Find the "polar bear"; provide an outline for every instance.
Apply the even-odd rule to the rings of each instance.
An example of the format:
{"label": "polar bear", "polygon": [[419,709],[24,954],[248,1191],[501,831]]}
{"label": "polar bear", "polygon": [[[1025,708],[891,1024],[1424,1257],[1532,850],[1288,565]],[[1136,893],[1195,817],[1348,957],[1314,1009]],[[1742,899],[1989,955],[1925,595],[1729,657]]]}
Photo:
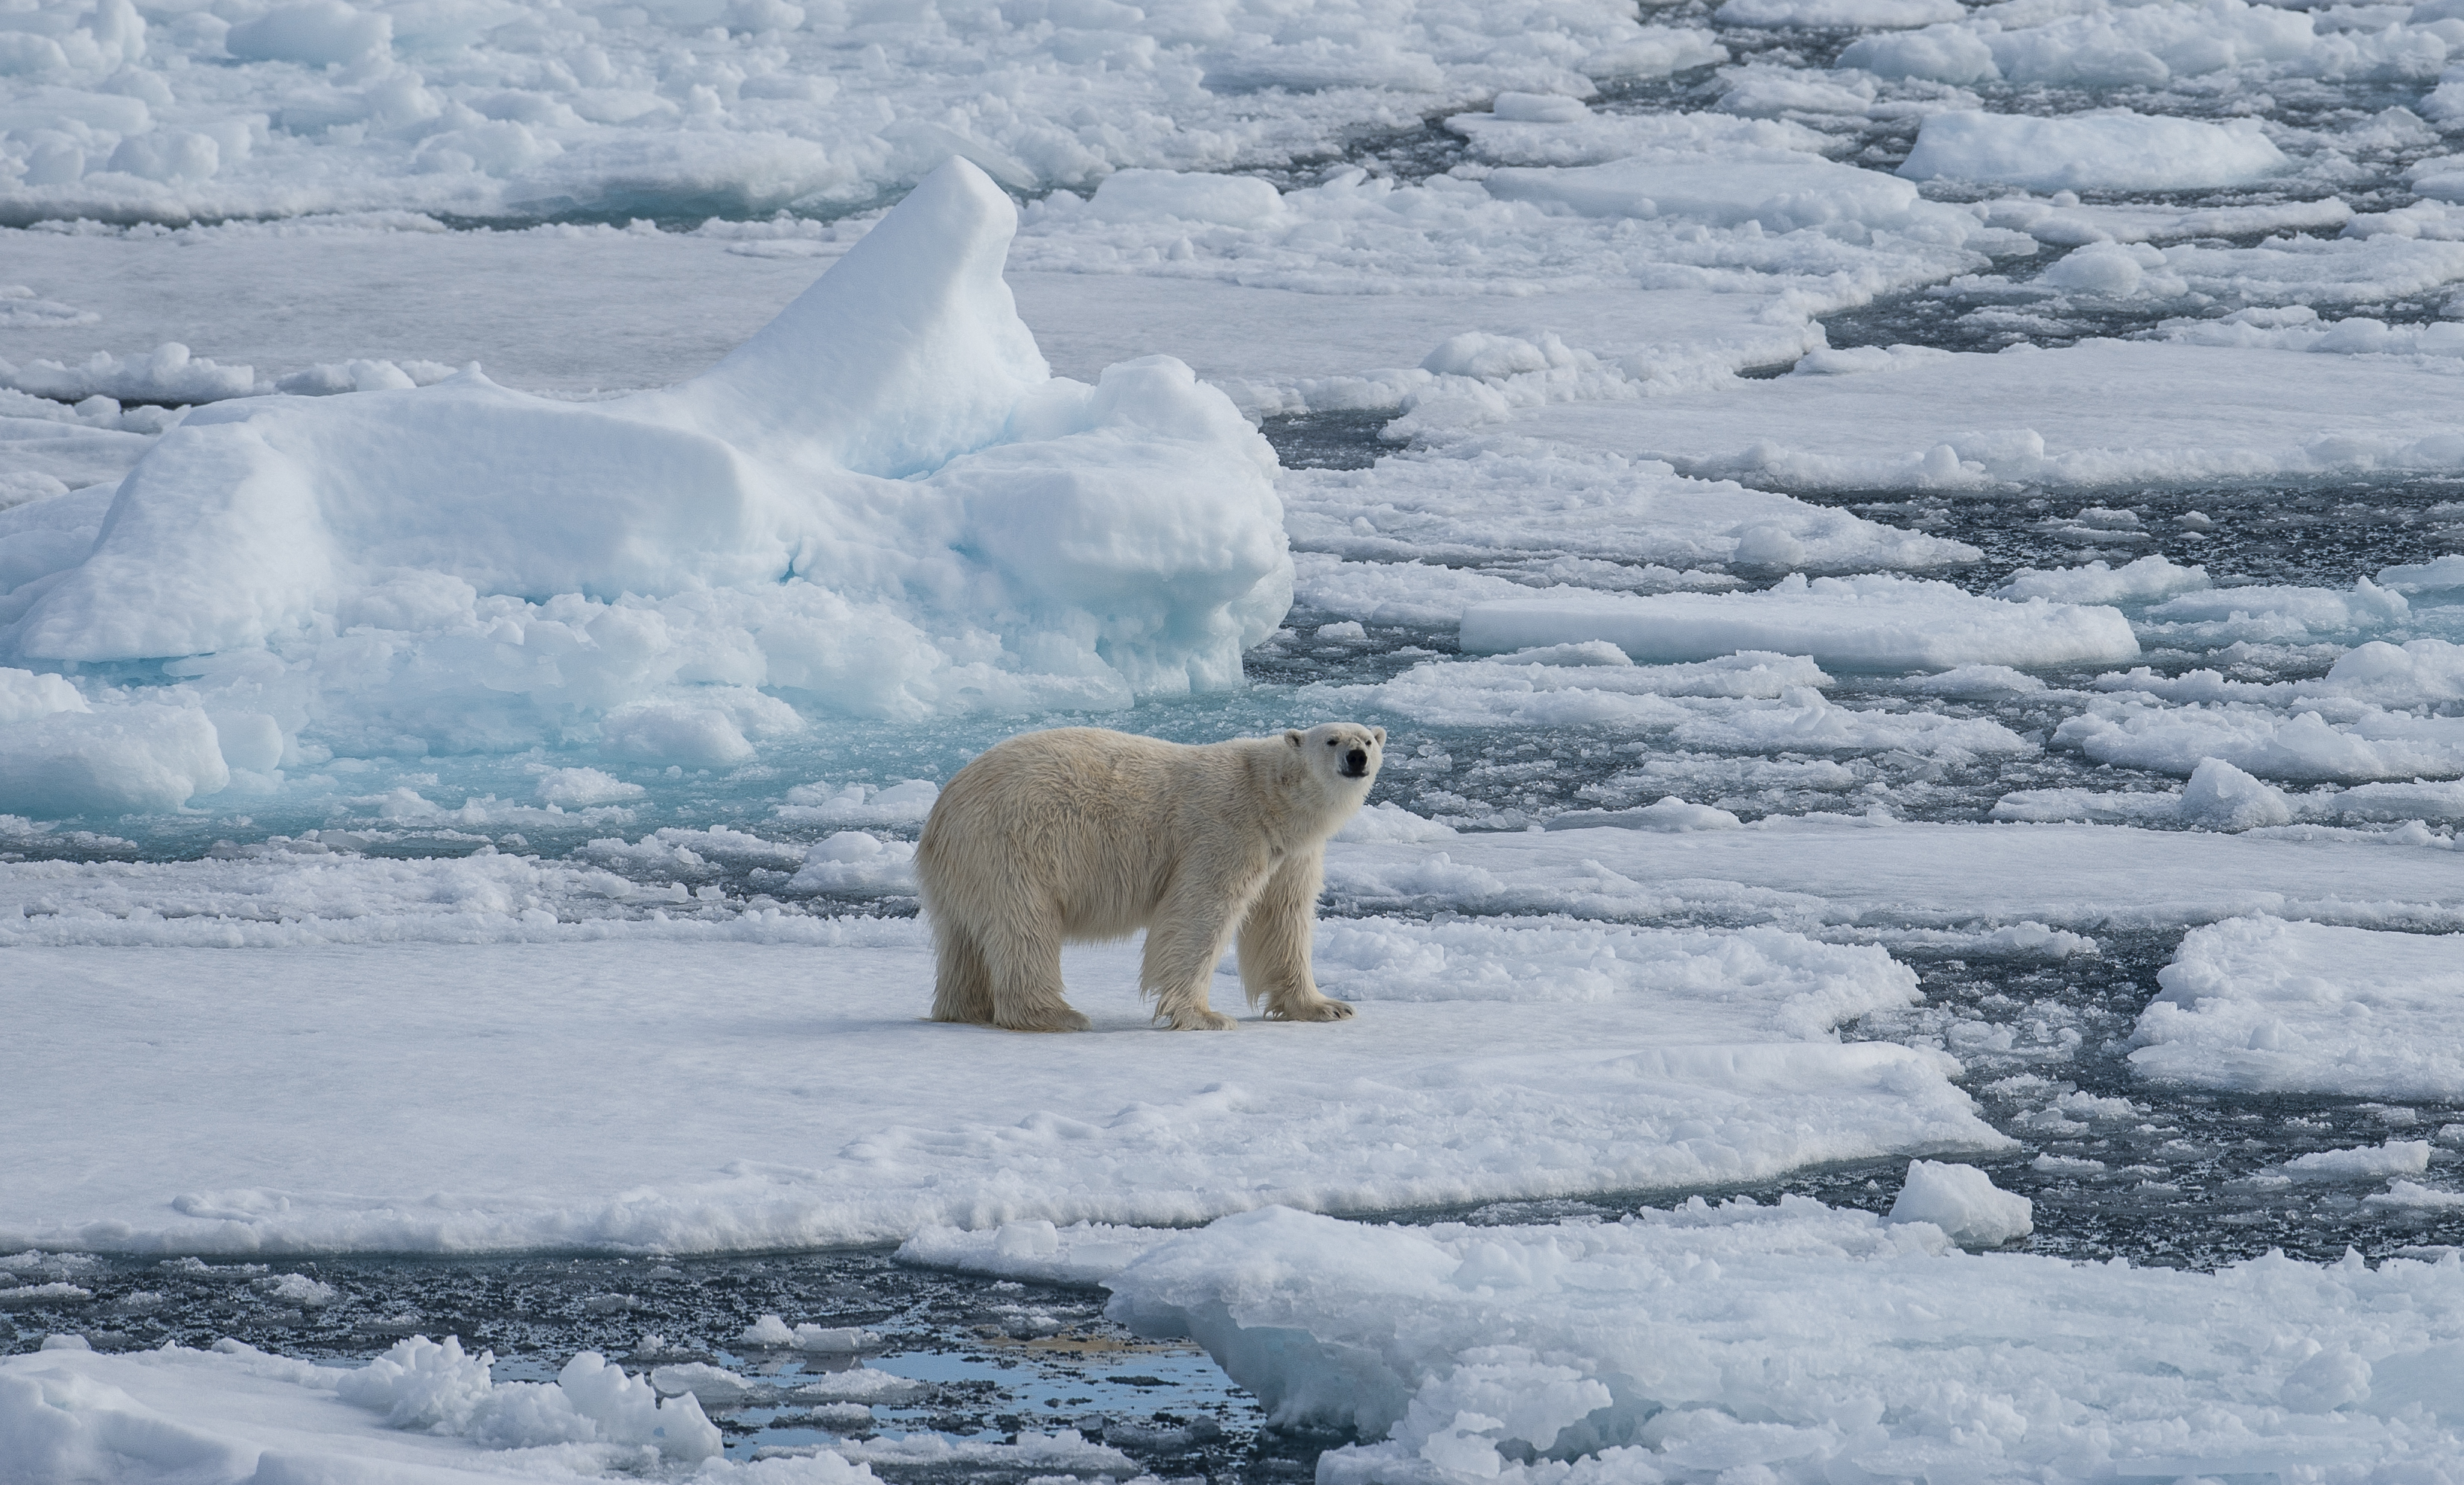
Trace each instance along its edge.
{"label": "polar bear", "polygon": [[1385,729],[1338,722],[1275,736],[1193,746],[1089,727],[1024,733],[997,744],[961,769],[936,798],[913,858],[938,957],[933,1019],[1033,1031],[1085,1030],[1090,1022],[1065,1002],[1060,955],[1064,942],[1110,940],[1147,930],[1140,985],[1174,1030],[1229,1030],[1236,1022],[1208,1007],[1208,979],[1235,929],[1246,995],[1275,1019],[1319,1021],[1350,1017],[1353,1008],[1318,991],[1309,964],[1325,843],[1362,805],[1381,766]]}

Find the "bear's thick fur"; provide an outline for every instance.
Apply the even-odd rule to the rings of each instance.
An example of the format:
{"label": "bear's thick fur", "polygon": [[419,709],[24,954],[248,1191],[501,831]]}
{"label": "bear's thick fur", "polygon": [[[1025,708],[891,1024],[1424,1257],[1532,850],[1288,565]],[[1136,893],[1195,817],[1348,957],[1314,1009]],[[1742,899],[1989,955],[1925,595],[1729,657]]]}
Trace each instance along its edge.
{"label": "bear's thick fur", "polygon": [[1272,737],[1192,746],[1100,729],[1066,728],[1021,735],[995,745],[960,770],[939,795],[923,831],[914,862],[938,957],[934,1019],[1032,1031],[1084,1031],[1090,1023],[1065,1001],[1060,954],[1064,942],[1113,940],[1146,929],[1141,986],[1172,1029],[1229,1029],[1235,1021],[1208,1007],[1208,979],[1237,928],[1240,969],[1248,997],[1280,1020],[1332,1020],[1352,1015],[1352,1008],[1318,991],[1309,964],[1325,843],[1364,802],[1381,763],[1384,729],[1338,722]]}

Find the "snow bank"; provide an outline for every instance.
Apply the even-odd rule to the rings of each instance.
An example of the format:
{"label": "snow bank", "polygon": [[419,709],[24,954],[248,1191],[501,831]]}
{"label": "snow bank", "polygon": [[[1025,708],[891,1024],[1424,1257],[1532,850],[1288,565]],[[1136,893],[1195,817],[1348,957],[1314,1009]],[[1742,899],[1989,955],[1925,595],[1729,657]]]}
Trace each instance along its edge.
{"label": "snow bank", "polygon": [[[1159,1245],[1113,1276],[1111,1315],[1151,1337],[1193,1337],[1283,1425],[1355,1429],[1363,1441],[1322,1455],[1318,1477],[1331,1485],[1486,1479],[1527,1485],[1551,1480],[1805,1479],[2014,1474],[2062,1483],[2115,1477],[2435,1470],[2453,1458],[2452,1427],[2464,1408],[2442,1375],[2458,1344],[2464,1263],[2402,1261],[2313,1266],[2272,1255],[2210,1274],[1958,1252],[1937,1230],[1788,1196],[1777,1207],[1689,1205],[1610,1223],[1536,1227],[1368,1227],[1278,1208],[1244,1214]],[[2319,1388],[2329,1361],[2346,1386]],[[2048,1342],[2079,1334],[2101,1338],[2090,1346]]]}
{"label": "snow bank", "polygon": [[[1353,1209],[1752,1181],[1828,1162],[2004,1149],[1936,1051],[1834,1039],[1839,1022],[1912,1001],[1914,977],[1874,946],[1825,944],[1782,929],[1660,930],[1558,920],[1504,923],[1331,920],[1320,942],[1321,983],[1362,1008],[1331,1034],[1258,1022],[1205,1039],[1155,1031],[1137,996],[1135,945],[1070,951],[1066,969],[1093,1034],[1035,1040],[920,1021],[934,972],[920,924],[853,920],[838,936],[737,941],[723,956],[690,939],[256,950],[13,948],[0,1008],[11,1027],[52,1027],[74,1006],[77,1032],[10,1037],[0,1070],[24,1106],[23,1147],[0,1191],[0,1243],[141,1251],[750,1250],[895,1241],[932,1224],[977,1229],[1007,1222],[1186,1224],[1276,1201]],[[203,1116],[186,1090],[228,1084],[258,1090]],[[96,1141],[132,1153],[98,1182]],[[1237,979],[1218,976],[1217,1005],[1241,1009]],[[98,1055],[125,1072],[104,1087],[90,1075]],[[404,1108],[415,1108],[419,1139],[402,1139]]]}
{"label": "snow bank", "polygon": [[2441,1100],[2464,1098],[2464,937],[2370,931],[2256,916],[2194,929],[2158,977],[2164,989],[2140,1017],[2129,1060],[2135,1072],[2154,1081],[2242,1091]]}
{"label": "snow bank", "polygon": [[[1241,651],[1272,632],[1291,590],[1268,450],[1224,400],[1166,357],[1111,366],[1096,388],[1050,377],[1000,277],[1015,211],[983,173],[958,161],[917,190],[770,325],[698,379],[611,402],[554,402],[506,390],[473,371],[428,388],[222,403],[193,413],[143,458],[87,531],[8,512],[0,653],[32,662],[165,661],[209,707],[273,716],[283,742],[356,752],[407,734],[445,750],[493,750],[592,733],[613,756],[706,767],[738,763],[803,723],[779,692],[816,711],[911,719],[957,710],[1124,706],[1133,696],[1238,685]],[[170,806],[215,788],[211,729],[197,713],[133,704],[160,767],[122,791],[11,780],[13,807],[37,815]],[[104,711],[46,722],[0,755],[86,757],[106,779],[132,766],[74,738],[138,725]]]}
{"label": "snow bank", "polygon": [[1952,584],[1878,576],[1807,580],[1797,574],[1764,592],[1714,595],[1674,594],[1642,598],[1605,594],[1508,600],[1477,605],[1463,614],[1461,643],[1466,653],[1491,654],[1531,647],[1606,639],[1636,659],[1663,662],[1700,660],[1749,650],[1811,656],[1820,666],[1859,671],[1942,670],[1973,663],[2038,667],[2123,660],[2140,653],[2128,624],[2115,609],[2031,601],[2016,603],[1969,595]]}
{"label": "snow bank", "polygon": [[1916,144],[1898,173],[1911,180],[1950,179],[2002,183],[2035,189],[2194,190],[2247,185],[2290,169],[2290,162],[2262,132],[2256,120],[2235,120],[2224,124],[2123,112],[2051,118],[1945,111],[1925,116]]}

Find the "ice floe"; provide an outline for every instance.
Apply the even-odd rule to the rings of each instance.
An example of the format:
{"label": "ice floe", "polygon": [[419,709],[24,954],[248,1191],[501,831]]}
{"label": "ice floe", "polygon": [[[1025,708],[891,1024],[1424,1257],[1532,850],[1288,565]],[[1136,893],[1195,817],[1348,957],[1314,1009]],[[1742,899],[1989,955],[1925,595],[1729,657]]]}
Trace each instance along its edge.
{"label": "ice floe", "polygon": [[2464,988],[2464,941],[2451,934],[2388,933],[2254,916],[2194,929],[2159,977],[2164,989],[2140,1017],[2130,1062],[2139,1075],[2158,1081],[2242,1091],[2435,1099],[2464,1097],[2464,1020],[2455,1011],[2459,988]]}
{"label": "ice floe", "polygon": [[[1683,474],[1792,489],[1903,489],[1991,493],[2028,484],[2094,486],[2131,482],[2169,483],[2464,467],[2464,422],[2421,401],[2422,376],[2464,375],[2464,361],[2334,357],[2332,366],[2299,351],[2093,340],[2055,351],[2021,345],[1999,354],[1963,353],[1913,362],[1886,375],[1792,376],[1654,397],[1628,410],[1577,404],[1547,407],[1517,416],[1518,434],[1665,461]],[[2187,422],[2177,414],[2182,397],[2196,400],[2202,416]]]}
{"label": "ice floe", "polygon": [[2038,190],[2075,189],[2183,190],[2246,185],[2284,171],[2289,163],[2253,120],[2223,125],[2123,112],[2056,118],[1947,111],[1928,116],[1900,174],[1912,179],[1948,178],[2009,184]]}
{"label": "ice floe", "polygon": [[[1354,1429],[1362,1440],[1321,1458],[1320,1478],[1350,1482],[1690,1479],[1751,1466],[1782,1479],[1921,1470],[2016,1471],[2059,1482],[2130,1474],[2281,1473],[2309,1468],[2433,1468],[2451,1454],[2456,1262],[2307,1265],[2276,1254],[2207,1274],[1956,1251],[1938,1228],[1784,1197],[1776,1207],[1692,1204],[1615,1221],[1536,1226],[1371,1227],[1281,1209],[1259,1210],[1155,1244],[1110,1278],[1111,1314],[1149,1335],[1194,1337],[1282,1423]],[[1782,1377],[1764,1364],[1777,1345],[1799,1359]],[[2086,1348],[2044,1343],[2064,1331],[2101,1338]],[[1945,1377],[1946,1353],[1968,1359],[1961,1381]]]}
{"label": "ice floe", "polygon": [[[933,976],[926,935],[914,920],[754,918],[663,941],[654,921],[618,942],[297,946],[262,952],[12,947],[6,1014],[31,1028],[36,1005],[72,993],[94,1013],[76,1036],[17,1038],[7,1061],[35,1123],[0,1205],[4,1241],[145,1251],[482,1251],[561,1246],[718,1250],[887,1241],[932,1223],[1197,1221],[1273,1201],[1375,1208],[1757,1179],[1813,1163],[2001,1148],[1937,1052],[1833,1038],[1838,1022],[1914,998],[1913,975],[1876,946],[1822,943],[1784,929],[1661,930],[1555,920],[1512,924],[1331,920],[1321,939],[1322,982],[1364,1009],[1331,1036],[1263,1023],[1204,1039],[1153,1031],[1135,996],[1135,948],[1072,950],[1068,971],[1100,1031],[1078,1038],[1023,1038],[921,1022]],[[347,939],[429,938],[396,911],[340,927]],[[102,1188],[77,1141],[90,1137],[137,1152]],[[101,936],[144,942],[148,914],[81,920]],[[258,1090],[202,1119],[188,1090],[228,1084]],[[127,1077],[103,1087],[82,1072],[104,1046]],[[158,943],[211,942],[192,929],[154,920]],[[314,1060],[291,1052],[307,1026],[321,1027]]]}
{"label": "ice floe", "polygon": [[2043,667],[2114,662],[2137,657],[2139,646],[2123,615],[2111,608],[1976,597],[1950,584],[1881,575],[1807,580],[1797,573],[1764,592],[1639,597],[1594,593],[1497,600],[1466,610],[1460,629],[1465,653],[1494,654],[1531,647],[1605,640],[1639,661],[1697,661],[1749,650],[1810,656],[1818,665],[1859,671],[1945,670],[1972,663]]}

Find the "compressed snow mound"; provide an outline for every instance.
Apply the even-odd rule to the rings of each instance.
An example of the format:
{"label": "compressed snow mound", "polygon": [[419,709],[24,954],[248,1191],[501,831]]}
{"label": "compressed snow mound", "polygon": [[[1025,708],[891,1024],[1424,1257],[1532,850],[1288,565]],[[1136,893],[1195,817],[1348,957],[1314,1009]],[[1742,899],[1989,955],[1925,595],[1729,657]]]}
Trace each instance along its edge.
{"label": "compressed snow mound", "polygon": [[1821,666],[1857,671],[1942,670],[1971,663],[2036,667],[2125,660],[2140,653],[2127,622],[2116,609],[2030,601],[2022,604],[1973,596],[1950,584],[1881,575],[1808,580],[1794,574],[1768,591],[1719,595],[1671,594],[1650,597],[1570,593],[1562,598],[1513,599],[1477,605],[1466,611],[1461,626],[1461,646],[1466,654],[1492,654],[1530,647],[1605,638],[1639,661],[1698,661],[1750,649],[1809,657]]}
{"label": "compressed snow mound", "polygon": [[2290,162],[2264,135],[2255,120],[2235,120],[2224,124],[2123,112],[2055,118],[1947,111],[1926,116],[1913,150],[1897,173],[1909,180],[1949,179],[2003,183],[2035,189],[2194,190],[2247,185],[2289,169]]}
{"label": "compressed snow mound", "polygon": [[[2311,1266],[2274,1254],[2210,1273],[1950,1251],[1937,1230],[1787,1196],[1773,1208],[1744,1201],[1553,1227],[1374,1226],[1268,1208],[1172,1236],[1111,1276],[1110,1315],[1149,1337],[1192,1337],[1283,1426],[1355,1430],[1361,1441],[1320,1456],[1321,1485],[1693,1481],[2026,1478],[2055,1482],[2302,1472],[2314,1461],[2389,1480],[2447,1467],[2464,1397],[2431,1378],[2457,1352],[2464,1265],[2404,1260]],[[2385,1397],[2358,1384],[2322,1399],[2351,1407],[2321,1421],[2285,1412],[2312,1397],[2314,1357],[2348,1354],[2354,1378],[2403,1380]],[[2047,1340],[2127,1336],[2132,1364],[2117,1365],[2112,1347]]]}
{"label": "compressed snow mound", "polygon": [[[984,173],[960,160],[917,189],[787,310],[706,374],[672,388],[600,403],[553,402],[502,388],[473,370],[430,388],[223,402],[192,413],[147,453],[114,494],[81,497],[67,529],[33,505],[0,519],[0,654],[32,662],[176,660],[209,708],[274,716],[283,737],[349,754],[415,736],[441,749],[495,751],[594,735],[614,757],[704,767],[737,764],[803,724],[781,694],[813,712],[912,719],[967,709],[1117,708],[1135,697],[1237,686],[1243,651],[1273,632],[1292,588],[1269,449],[1222,398],[1167,357],[1113,366],[1095,387],[1051,377],[1001,277],[1016,211]],[[202,716],[172,744],[147,742],[162,765],[115,795],[111,784],[18,782],[0,807],[40,815],[172,806],[220,787]],[[5,751],[101,757],[74,739]],[[65,740],[102,721],[37,721]]]}
{"label": "compressed snow mound", "polygon": [[1889,1220],[1896,1223],[1925,1222],[1939,1228],[1956,1243],[1991,1247],[2033,1231],[2032,1204],[2029,1199],[1995,1187],[1986,1171],[1968,1165],[1915,1159],[1910,1163],[1903,1188],[1890,1210]]}
{"label": "compressed snow mound", "polygon": [[2464,1097],[2464,937],[2373,931],[2255,916],[2195,928],[2158,977],[2163,989],[2138,1020],[2130,1061],[2137,1074],[2155,1081],[2231,1090],[2418,1099]]}

